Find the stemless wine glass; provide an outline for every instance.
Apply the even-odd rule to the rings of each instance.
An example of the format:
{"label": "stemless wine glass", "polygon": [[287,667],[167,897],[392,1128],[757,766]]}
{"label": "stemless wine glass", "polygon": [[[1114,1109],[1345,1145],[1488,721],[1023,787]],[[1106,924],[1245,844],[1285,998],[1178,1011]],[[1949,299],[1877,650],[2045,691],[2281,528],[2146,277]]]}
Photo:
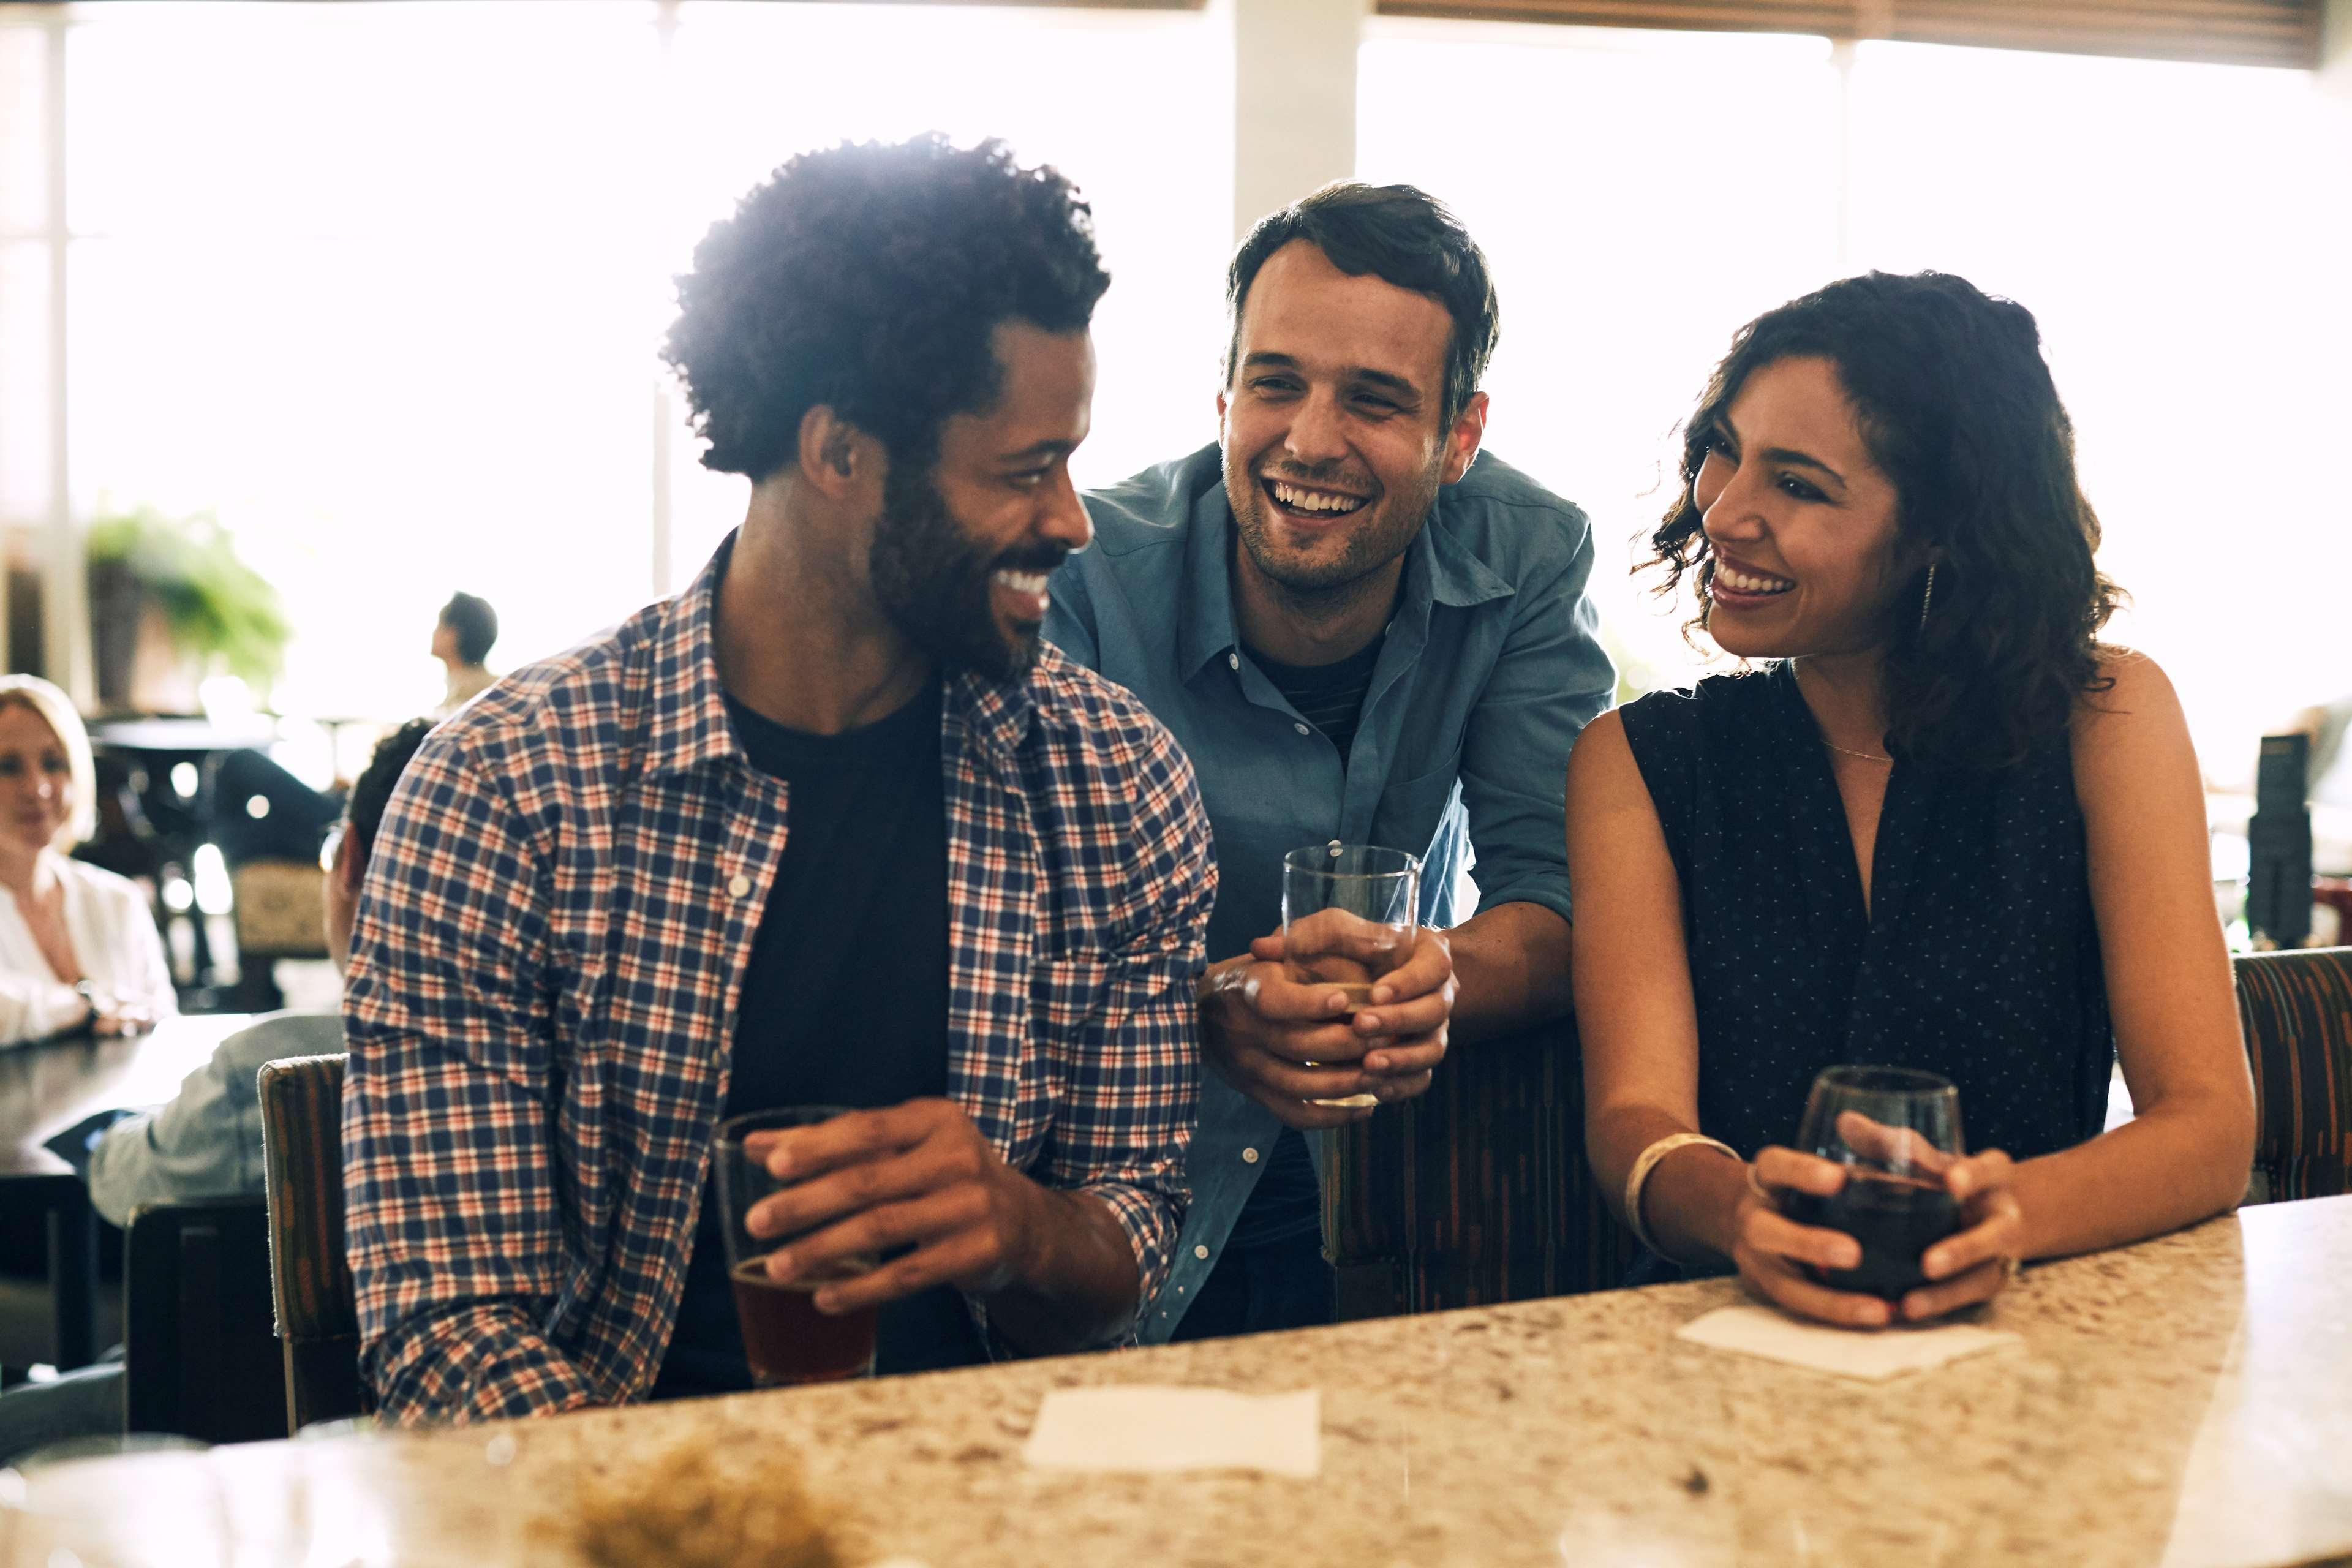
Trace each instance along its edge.
{"label": "stemless wine glass", "polygon": [[1797,1141],[1798,1150],[1846,1166],[1846,1183],[1837,1193],[1823,1197],[1786,1189],[1780,1193],[1780,1212],[1799,1224],[1837,1230],[1853,1237],[1862,1247],[1862,1262],[1853,1269],[1814,1269],[1815,1278],[1830,1288],[1895,1299],[1927,1281],[1919,1262],[1924,1251],[1958,1228],[1959,1210],[1946,1184],[1945,1173],[1964,1152],[1958,1089],[1949,1080],[1932,1073],[1883,1066],[1840,1066],[1821,1072],[1811,1088]]}
{"label": "stemless wine glass", "polygon": [[[1286,959],[1291,976],[1301,984],[1327,986],[1348,996],[1349,1015],[1370,1005],[1374,984],[1410,959],[1416,939],[1421,860],[1404,850],[1335,842],[1293,850],[1284,857],[1283,921]],[[1346,1108],[1377,1105],[1377,1097],[1365,1093],[1312,1102]]]}
{"label": "stemless wine glass", "polygon": [[757,1132],[816,1125],[845,1112],[845,1108],[800,1105],[732,1118],[719,1126],[716,1155],[720,1196],[725,1208],[727,1259],[746,1352],[755,1383],[762,1387],[824,1382],[871,1374],[875,1359],[878,1308],[868,1307],[834,1316],[818,1311],[813,1300],[820,1285],[871,1271],[877,1259],[862,1256],[838,1260],[824,1279],[803,1277],[785,1283],[769,1278],[764,1257],[794,1238],[790,1234],[754,1238],[744,1224],[750,1207],[783,1187],[745,1148],[745,1139]]}

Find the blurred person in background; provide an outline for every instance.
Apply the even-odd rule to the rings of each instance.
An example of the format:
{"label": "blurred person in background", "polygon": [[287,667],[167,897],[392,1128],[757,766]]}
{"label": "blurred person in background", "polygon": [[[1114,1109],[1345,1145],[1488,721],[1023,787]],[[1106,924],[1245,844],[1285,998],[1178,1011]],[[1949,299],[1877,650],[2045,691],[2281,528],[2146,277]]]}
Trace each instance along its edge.
{"label": "blurred person in background", "polygon": [[[264,1016],[226,1038],[171,1102],[148,1110],[104,1110],[47,1143],[87,1178],[93,1205],[108,1222],[127,1229],[136,1210],[145,1205],[263,1194],[265,1178],[257,1074],[270,1061],[341,1051],[343,1041],[341,1013],[285,1012]],[[0,1461],[50,1442],[123,1429],[122,1362],[118,1349],[97,1363],[0,1394]],[[383,739],[352,790],[348,817],[329,850],[321,913],[330,953],[340,969],[346,961],[356,902],[373,837],[393,786],[431,725],[418,719]]]}
{"label": "blurred person in background", "polygon": [[95,773],[87,731],[65,692],[36,676],[0,676],[0,887],[8,896],[0,901],[0,1045],[13,1045],[79,1030],[116,1036],[142,1030],[178,1009],[167,959],[152,909],[141,889],[122,877],[72,858],[69,852],[91,834],[96,822]]}
{"label": "blurred person in background", "polygon": [[[1570,857],[1580,903],[1608,917],[1581,923],[1574,962],[1591,1166],[1653,1251],[1637,1279],[1736,1269],[1757,1293],[1800,1315],[1857,1328],[1934,1318],[1993,1298],[2024,1260],[2114,1247],[2225,1211],[2245,1190],[2254,1136],[2252,1089],[2211,882],[2200,775],[2179,699],[2153,660],[2098,639],[2119,595],[2095,564],[2100,524],[2077,485],[2073,434],[2028,310],[1948,275],[1871,275],[1837,281],[1743,328],[1685,429],[1681,494],[1652,542],[1669,592],[1688,579],[1706,637],[1757,668],[1645,696],[1588,726],[1569,770]],[[1829,1287],[1819,1274],[1861,1262],[1854,1237],[1784,1216],[1785,1197],[1842,1193],[1848,1167],[1790,1149],[1816,1074],[1843,1063],[1923,1069],[1956,1083],[1969,1153],[1920,1157],[1958,1208],[1960,1229],[1925,1249],[1922,1283],[1893,1300]],[[2137,1117],[2104,1133],[2112,1065],[2119,1057]]]}
{"label": "blurred person in background", "polygon": [[431,711],[434,718],[447,717],[489,687],[498,678],[486,662],[499,637],[499,622],[494,609],[485,598],[459,591],[440,610],[429,651],[446,666],[446,681],[443,701]]}
{"label": "blurred person in background", "polygon": [[[155,1110],[130,1114],[111,1124],[90,1150],[89,1173],[93,1205],[110,1221],[127,1227],[131,1211],[144,1204],[262,1192],[263,1167],[257,1074],[269,1061],[342,1050],[341,1013],[289,1012],[267,1015],[225,1039],[205,1067],[189,1076],[177,1098]],[[419,718],[382,739],[352,791],[347,815],[326,847],[321,910],[328,951],[339,972],[346,964],[358,895],[378,827],[394,786],[433,722]]]}

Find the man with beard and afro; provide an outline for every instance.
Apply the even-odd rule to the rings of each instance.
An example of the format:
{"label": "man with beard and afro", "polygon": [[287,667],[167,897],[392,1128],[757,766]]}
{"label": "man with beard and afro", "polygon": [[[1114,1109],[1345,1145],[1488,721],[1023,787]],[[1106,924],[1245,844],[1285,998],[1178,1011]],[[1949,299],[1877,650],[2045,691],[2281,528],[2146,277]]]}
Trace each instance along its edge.
{"label": "man with beard and afro", "polygon": [[[1205,1074],[1191,1167],[1194,1196],[1171,1280],[1146,1315],[1147,1341],[1297,1327],[1330,1319],[1344,1290],[1350,1316],[1405,1307],[1384,1261],[1343,1282],[1326,1260],[1321,1179],[1334,1144],[1391,1180],[1401,1160],[1369,1144],[1377,1129],[1332,1135],[1429,1088],[1450,1043],[1488,1055],[1480,1077],[1536,1114],[1570,998],[1570,903],[1564,828],[1565,763],[1580,729],[1610,703],[1615,681],[1586,591],[1594,550],[1580,510],[1480,448],[1488,402],[1479,384],[1497,337],[1496,300],[1482,251],[1444,205],[1414,187],[1339,184],[1262,220],[1235,252],[1227,275],[1231,331],[1217,406],[1221,440],[1088,498],[1100,543],[1055,581],[1046,636],[1072,658],[1136,691],[1192,757],[1217,837],[1222,877],[1201,1000]],[[1357,1011],[1332,986],[1295,984],[1283,963],[1281,900],[1285,853],[1327,843],[1387,846],[1423,858],[1418,946]],[[1482,1150],[1429,1145],[1426,1173],[1454,1172],[1452,1254],[1416,1268],[1454,1268],[1561,1196],[1524,1177],[1512,1130],[1486,1124]],[[1371,1222],[1400,1223],[1387,1202]]]}
{"label": "man with beard and afro", "polygon": [[1040,644],[1049,574],[1091,537],[1066,462],[1087,431],[1095,369],[1088,321],[1106,286],[1086,205],[1055,172],[933,138],[811,152],[784,164],[701,241],[667,343],[714,469],[752,481],[747,515],[688,589],[567,654],[515,671],[427,739],[388,813],[363,896],[347,1003],[346,1183],[364,1372],[385,1411],[404,1421],[513,1415],[751,1386],[733,1302],[713,1147],[724,1119],[783,1107],[840,1107],[844,1113],[749,1145],[782,1187],[747,1214],[746,1268],[813,1291],[820,1313],[879,1310],[877,1369],[888,1373],[1129,1342],[1173,1255],[1198,1075],[1193,996],[1216,880],[1207,819],[1178,746],[1129,695]]}

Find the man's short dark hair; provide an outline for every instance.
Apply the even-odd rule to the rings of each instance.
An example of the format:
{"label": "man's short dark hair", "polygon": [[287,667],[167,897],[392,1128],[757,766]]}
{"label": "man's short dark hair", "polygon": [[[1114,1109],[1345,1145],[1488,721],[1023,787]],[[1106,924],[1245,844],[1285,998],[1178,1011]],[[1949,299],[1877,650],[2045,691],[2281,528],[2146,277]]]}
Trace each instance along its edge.
{"label": "man's short dark hair", "polygon": [[421,718],[408,721],[378,742],[366,767],[352,787],[345,810],[347,853],[356,853],[364,858],[370,851],[391,795],[400,777],[435,721]]}
{"label": "man's short dark hair", "polygon": [[1051,167],[1023,168],[997,140],[964,151],[936,133],[904,143],[845,144],[796,156],[740,200],[734,215],[715,224],[695,251],[693,270],[677,279],[681,310],[663,352],[684,383],[708,468],[762,480],[793,460],[803,417],[820,404],[882,443],[893,461],[929,469],[944,420],[991,404],[1002,376],[990,337],[1000,321],[1018,319],[1051,333],[1084,330],[1108,282],[1094,244],[1090,208]]}
{"label": "man's short dark hair", "polygon": [[1338,269],[1351,276],[1372,275],[1394,286],[1427,295],[1444,305],[1454,321],[1446,357],[1442,424],[1449,426],[1477,390],[1498,338],[1498,306],[1485,256],[1461,223],[1444,204],[1414,186],[1339,182],[1260,220],[1235,252],[1228,270],[1227,301],[1232,329],[1223,374],[1229,386],[1237,365],[1244,306],[1255,278],[1268,258],[1294,239],[1313,242]]}
{"label": "man's short dark hair", "polygon": [[459,658],[465,664],[479,666],[486,660],[499,634],[496,612],[486,599],[458,591],[439,612],[439,623],[451,628],[456,636]]}

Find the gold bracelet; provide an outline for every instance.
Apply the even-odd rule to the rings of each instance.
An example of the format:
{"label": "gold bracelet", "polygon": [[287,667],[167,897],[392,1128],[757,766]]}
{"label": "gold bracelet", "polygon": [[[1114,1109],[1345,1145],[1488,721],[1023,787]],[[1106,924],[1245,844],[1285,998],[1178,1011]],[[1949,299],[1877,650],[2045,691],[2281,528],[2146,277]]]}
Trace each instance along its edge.
{"label": "gold bracelet", "polygon": [[1681,1148],[1695,1145],[1707,1146],[1738,1162],[1742,1159],[1735,1150],[1720,1141],[1697,1132],[1685,1131],[1663,1136],[1643,1149],[1633,1163],[1624,1189],[1624,1206],[1627,1222],[1636,1239],[1649,1251],[1665,1256],[1652,1238],[1642,1218],[1642,1205],[1645,1185],[1661,1159]]}

